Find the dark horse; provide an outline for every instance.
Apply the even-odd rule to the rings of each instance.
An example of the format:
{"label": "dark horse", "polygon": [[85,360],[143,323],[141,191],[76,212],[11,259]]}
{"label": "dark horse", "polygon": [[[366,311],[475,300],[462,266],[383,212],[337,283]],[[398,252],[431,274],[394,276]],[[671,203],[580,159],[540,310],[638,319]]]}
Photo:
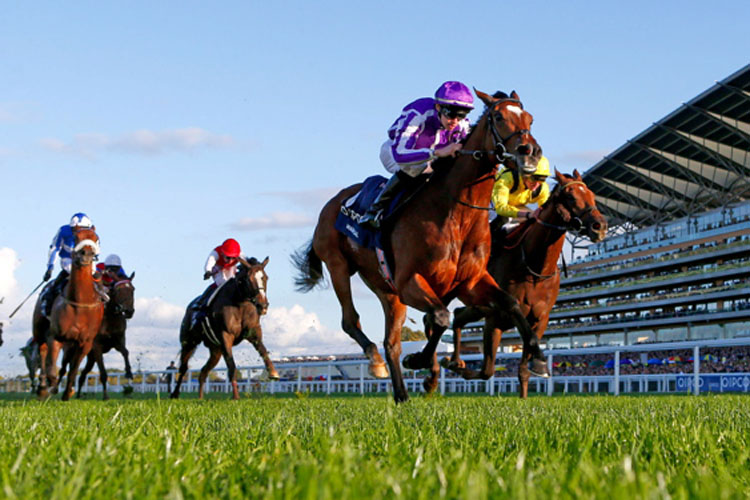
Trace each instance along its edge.
{"label": "dark horse", "polygon": [[49,320],[42,313],[40,301],[37,301],[33,315],[33,336],[38,345],[42,371],[38,393],[41,398],[48,397],[50,388],[56,389],[59,382],[56,363],[61,347],[66,347],[63,365],[69,364],[70,370],[62,400],[67,401],[72,396],[74,380],[81,361],[90,351],[101,325],[104,307],[96,290],[92,271],[92,267],[99,249],[98,238],[93,228],[79,228],[74,231],[75,244],[72,254],[72,267],[69,280],[63,291],[54,301]]}
{"label": "dark horse", "polygon": [[[103,388],[103,399],[108,400],[107,387],[107,373],[102,356],[113,348],[122,354],[125,364],[125,376],[128,380],[133,378],[131,366],[129,360],[129,352],[126,347],[125,336],[127,325],[127,320],[133,317],[134,311],[134,295],[135,289],[132,283],[135,273],[131,273],[130,278],[118,280],[109,287],[110,300],[105,307],[103,320],[98,334],[95,338],[92,348],[88,355],[86,364],[82,370],[78,380],[78,392],[76,397],[81,397],[83,385],[86,381],[86,377],[96,363],[99,369],[100,380]],[[63,365],[60,377],[64,375],[66,367]]]}
{"label": "dark horse", "polygon": [[[556,172],[557,184],[548,201],[542,206],[538,217],[522,224],[506,240],[500,239],[500,244],[493,248],[488,265],[488,270],[499,286],[515,297],[537,338],[541,339],[548,323],[550,312],[556,301],[559,290],[560,276],[557,265],[563,247],[566,231],[578,232],[596,242],[604,240],[608,223],[596,206],[594,195],[585,184],[576,170],[572,177]],[[497,344],[493,344],[494,349],[485,349],[481,371],[468,369],[460,357],[461,329],[468,323],[480,320],[483,316],[482,311],[475,307],[456,308],[453,325],[454,335],[454,351],[450,360],[445,359],[440,363],[467,379],[488,378],[494,375]],[[524,347],[518,374],[520,397],[527,398],[530,373],[528,367],[531,353]],[[497,325],[498,335],[513,325],[507,322]]]}
{"label": "dark horse", "polygon": [[210,371],[223,355],[228,371],[228,377],[231,381],[233,392],[233,399],[239,399],[235,362],[232,353],[232,347],[246,338],[256,349],[263,359],[269,378],[278,379],[278,374],[262,341],[260,317],[267,312],[268,304],[266,293],[267,277],[264,269],[269,261],[268,257],[260,263],[252,257],[249,261],[240,258],[240,268],[236,276],[228,281],[219,289],[211,303],[207,318],[211,329],[206,328],[203,321],[191,326],[192,311],[189,305],[183,320],[180,333],[181,348],[179,373],[171,398],[178,398],[182,381],[188,369],[188,361],[202,341],[210,351],[209,359],[201,370],[199,380],[199,398],[203,398],[205,382]]}
{"label": "dark horse", "polygon": [[343,202],[361,190],[361,184],[350,186],[339,193],[323,207],[311,243],[293,255],[293,260],[300,273],[296,280],[298,291],[309,291],[323,280],[322,261],[326,264],[338,299],[342,308],[342,328],[360,345],[370,361],[369,372],[378,377],[388,376],[376,346],[361,330],[358,314],[352,302],[350,278],[356,271],[381,301],[386,321],[385,350],[396,402],[409,400],[399,364],[401,352],[400,336],[408,305],[426,313],[433,330],[423,351],[403,358],[404,367],[411,369],[430,368],[430,375],[423,383],[429,393],[437,386],[439,371],[435,350],[442,334],[450,324],[450,313],[446,306],[455,298],[478,308],[491,319],[486,324],[487,342],[496,343],[500,340],[494,337],[494,325],[508,320],[518,328],[528,349],[536,354],[534,369],[546,373],[546,365],[537,342],[515,299],[498,287],[486,268],[490,252],[490,235],[487,211],[480,208],[489,206],[494,177],[499,161],[514,163],[517,168],[535,166],[541,156],[541,150],[530,132],[532,116],[523,109],[517,94],[513,92],[510,97],[496,98],[475,90],[487,108],[465,141],[463,154],[455,159],[449,158],[433,163],[435,172],[423,188],[413,195],[404,212],[395,222],[384,221],[389,235],[395,290],[381,277],[375,251],[360,246],[337,231],[334,224]]}

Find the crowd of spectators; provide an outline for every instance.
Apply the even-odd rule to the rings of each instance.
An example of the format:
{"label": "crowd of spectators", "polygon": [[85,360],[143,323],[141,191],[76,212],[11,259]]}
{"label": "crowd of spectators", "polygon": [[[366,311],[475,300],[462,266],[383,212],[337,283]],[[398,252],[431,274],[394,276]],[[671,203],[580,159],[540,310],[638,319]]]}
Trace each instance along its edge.
{"label": "crowd of spectators", "polygon": [[[693,349],[682,350],[642,352],[623,352],[620,356],[620,375],[638,374],[688,374],[693,372]],[[750,346],[726,347],[704,348],[700,349],[700,373],[731,373],[750,372]],[[614,353],[601,354],[577,355],[564,356],[560,355],[553,357],[553,376],[590,376],[614,374]],[[519,361],[515,359],[502,359],[496,364],[497,376],[513,376],[517,373]]]}

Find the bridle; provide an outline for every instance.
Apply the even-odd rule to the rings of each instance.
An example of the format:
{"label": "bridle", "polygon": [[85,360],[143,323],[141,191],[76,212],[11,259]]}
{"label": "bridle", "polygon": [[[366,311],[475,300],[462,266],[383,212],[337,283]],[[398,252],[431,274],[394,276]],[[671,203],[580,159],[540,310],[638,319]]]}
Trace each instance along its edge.
{"label": "bridle", "polygon": [[[499,165],[509,159],[513,159],[516,157],[507,151],[506,145],[509,140],[516,136],[530,135],[530,130],[526,129],[518,130],[503,138],[496,126],[498,121],[491,108],[487,110],[488,116],[489,126],[494,142],[494,150],[459,150],[459,154],[472,156],[475,160],[480,161],[483,159],[491,159],[493,155]],[[523,109],[523,106],[520,100],[511,98],[505,98],[494,102],[493,107],[500,103],[509,103],[516,104]]]}
{"label": "bridle", "polygon": [[241,281],[246,281],[247,283],[242,283],[243,291],[243,295],[247,296],[245,299],[254,305],[259,313],[264,309],[268,307],[268,303],[260,302],[261,292],[265,291],[264,287],[260,284],[256,290],[250,284],[252,280],[252,276],[251,274],[252,268],[245,268],[245,275]]}
{"label": "bridle", "polygon": [[[109,303],[114,315],[126,316],[126,309],[122,305],[118,303],[114,300],[110,300]],[[127,285],[130,288],[134,288],[131,282],[128,278],[127,280],[121,280],[114,283],[111,288],[114,290],[119,287]]]}

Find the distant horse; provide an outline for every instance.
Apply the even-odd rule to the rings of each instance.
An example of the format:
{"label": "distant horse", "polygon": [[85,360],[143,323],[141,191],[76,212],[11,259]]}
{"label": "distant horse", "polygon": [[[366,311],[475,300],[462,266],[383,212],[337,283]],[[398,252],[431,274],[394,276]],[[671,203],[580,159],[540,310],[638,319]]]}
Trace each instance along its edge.
{"label": "distant horse", "polygon": [[[546,374],[546,364],[538,344],[516,300],[498,287],[486,268],[490,252],[490,235],[487,211],[482,209],[489,206],[494,177],[499,162],[515,163],[516,169],[536,166],[542,151],[529,131],[533,117],[524,110],[517,94],[513,92],[510,97],[496,98],[479,91],[474,92],[488,107],[465,141],[463,154],[456,158],[448,158],[433,162],[434,173],[422,189],[412,195],[402,214],[395,221],[385,220],[384,232],[389,232],[390,252],[395,290],[379,273],[376,252],[357,244],[336,230],[334,225],[342,204],[361,189],[362,183],[344,189],[323,207],[311,244],[292,255],[293,260],[300,273],[296,280],[298,290],[305,292],[320,284],[323,277],[322,262],[326,263],[335,292],[342,308],[342,328],[359,344],[370,361],[369,372],[377,377],[387,377],[387,371],[376,347],[361,330],[359,316],[352,302],[350,276],[357,272],[380,300],[386,319],[385,349],[396,402],[409,400],[399,364],[401,350],[400,336],[408,305],[426,313],[433,328],[424,351],[404,357],[403,366],[410,369],[430,368],[430,375],[423,383],[428,393],[437,387],[439,371],[436,349],[442,333],[450,324],[450,313],[446,306],[455,298],[478,308],[491,319],[487,321],[488,335],[494,335],[494,324],[510,321],[521,333],[528,350],[534,353],[534,369]],[[490,341],[500,342],[498,336]]]}
{"label": "distant horse", "polygon": [[29,372],[30,384],[30,391],[34,394],[37,390],[37,381],[36,376],[41,367],[41,363],[40,359],[38,346],[33,337],[27,341],[24,347],[20,348],[21,355],[24,359]]}
{"label": "distant horse", "polygon": [[[103,320],[98,334],[95,338],[93,346],[87,357],[87,362],[78,379],[78,392],[76,397],[81,397],[83,385],[88,374],[96,363],[99,369],[100,380],[102,384],[103,400],[108,400],[107,387],[107,373],[102,356],[113,348],[122,354],[125,364],[125,376],[128,380],[133,378],[129,357],[129,352],[126,347],[125,336],[127,321],[134,315],[134,295],[135,289],[132,283],[135,273],[131,273],[130,278],[118,280],[109,287],[110,300],[105,307]],[[60,377],[64,375],[66,367],[63,365]]]}
{"label": "distant horse", "polygon": [[[541,208],[538,218],[523,223],[505,239],[500,239],[500,248],[493,247],[488,266],[488,270],[499,286],[515,297],[537,338],[541,340],[547,326],[551,310],[556,301],[559,290],[560,276],[557,265],[564,244],[566,231],[581,232],[595,242],[603,240],[606,236],[607,222],[596,206],[594,194],[588,189],[577,170],[572,177],[556,172],[557,185],[546,202]],[[454,351],[450,360],[442,359],[441,364],[468,379],[488,378],[494,375],[497,344],[485,345],[482,370],[467,369],[460,357],[461,329],[468,323],[480,320],[484,316],[477,307],[456,308],[453,325],[454,337]],[[518,372],[520,397],[527,398],[530,374],[528,366],[531,354],[525,347]],[[498,326],[500,336],[503,329],[509,329],[512,325],[507,322]]]}
{"label": "distant horse", "polygon": [[[4,323],[0,322],[0,346],[4,345],[3,344],[3,340],[2,336],[3,330],[3,324]],[[0,303],[2,302],[0,299]]]}
{"label": "distant horse", "polygon": [[265,268],[269,260],[267,256],[264,261],[259,263],[255,258],[247,260],[240,258],[240,268],[236,276],[225,283],[216,293],[215,298],[211,301],[207,318],[191,327],[192,305],[188,307],[182,322],[180,333],[181,350],[179,371],[171,398],[179,398],[181,384],[188,369],[188,362],[201,342],[210,350],[210,357],[201,370],[199,380],[199,398],[203,399],[205,383],[209,373],[223,355],[228,371],[228,377],[231,382],[233,391],[233,399],[239,399],[236,365],[232,353],[232,347],[247,339],[256,349],[262,358],[270,378],[278,380],[279,376],[262,341],[260,317],[266,313],[269,305],[266,293],[267,279]]}
{"label": "distant horse", "polygon": [[54,300],[49,320],[44,317],[39,299],[35,307],[32,326],[34,339],[38,343],[42,369],[38,394],[41,398],[48,397],[50,388],[56,389],[59,382],[56,363],[60,349],[65,344],[67,349],[62,363],[71,366],[62,400],[67,401],[72,396],[74,379],[81,361],[91,349],[102,322],[104,307],[96,290],[92,271],[92,267],[99,249],[98,238],[93,228],[79,228],[74,230],[75,244],[72,254],[72,267],[69,280],[62,293]]}

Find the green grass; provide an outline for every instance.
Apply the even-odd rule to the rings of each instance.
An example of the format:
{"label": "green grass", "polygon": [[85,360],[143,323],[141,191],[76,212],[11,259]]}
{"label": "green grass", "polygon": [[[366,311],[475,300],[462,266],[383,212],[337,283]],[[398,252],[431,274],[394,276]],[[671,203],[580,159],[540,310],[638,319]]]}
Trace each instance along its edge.
{"label": "green grass", "polygon": [[388,398],[334,397],[249,397],[233,403],[223,394],[205,401],[140,399],[103,401],[39,402],[16,398],[0,400],[0,497],[17,498],[410,498],[623,498],[746,498],[750,490],[750,397],[736,395],[633,397],[596,396],[534,397],[524,402],[512,397],[467,396],[429,399],[418,397],[398,407]]}

